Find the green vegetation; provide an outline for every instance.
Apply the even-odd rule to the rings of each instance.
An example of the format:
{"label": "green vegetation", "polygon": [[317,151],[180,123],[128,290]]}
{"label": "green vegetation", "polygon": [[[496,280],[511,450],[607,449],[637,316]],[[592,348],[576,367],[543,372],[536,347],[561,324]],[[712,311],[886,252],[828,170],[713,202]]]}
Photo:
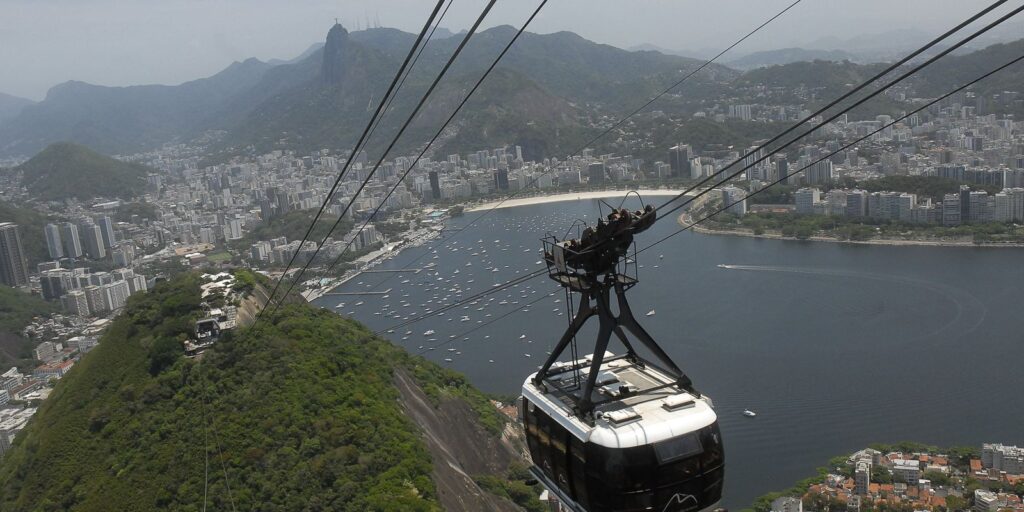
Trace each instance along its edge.
{"label": "green vegetation", "polygon": [[870,192],[883,191],[897,191],[915,194],[921,198],[930,198],[936,202],[942,201],[944,194],[957,193],[961,185],[967,185],[976,190],[983,190],[991,194],[999,192],[1000,188],[992,186],[983,186],[932,176],[888,176],[881,178],[867,180],[857,183],[858,187]]}
{"label": "green vegetation", "polygon": [[146,187],[145,177],[150,169],[138,164],[126,163],[95,152],[84,146],[67,142],[52,144],[15,169],[23,173],[25,186],[31,194],[42,199],[59,201],[71,198],[86,200],[98,197],[109,198],[129,198],[139,195]]}
{"label": "green vegetation", "polygon": [[35,361],[32,353],[33,343],[21,334],[25,327],[36,317],[49,315],[57,311],[57,307],[52,303],[47,302],[38,297],[7,286],[0,286],[0,371],[4,371],[10,366],[29,366]]}
{"label": "green vegetation", "polygon": [[[181,345],[199,312],[198,275],[189,272],[132,298],[100,342],[58,385],[0,466],[0,510],[97,511],[273,509],[300,510],[440,510],[432,475],[431,459],[419,432],[404,413],[391,377],[395,367],[407,370],[431,397],[466,396],[478,402],[487,400],[466,385],[463,377],[408,354],[376,337],[361,324],[304,304],[289,304],[257,330],[230,331],[198,360],[181,358]],[[495,485],[515,500],[524,499],[515,483]],[[259,276],[241,271],[237,287],[253,287]],[[491,406],[482,419],[499,415]]]}
{"label": "green vegetation", "polygon": [[[503,145],[516,145],[521,146],[525,160],[540,160],[546,157],[565,155],[579,148],[596,134],[596,130],[582,126],[577,120],[578,112],[564,99],[552,95],[525,75],[508,69],[496,68],[492,75],[473,96],[459,117],[461,129],[437,150],[438,154],[447,154]],[[453,87],[443,92],[453,96],[444,101],[456,104],[458,95],[462,94],[461,88]]]}
{"label": "green vegetation", "polygon": [[721,122],[703,118],[690,118],[680,122],[668,122],[663,118],[644,118],[632,120],[636,125],[636,130],[641,133],[649,133],[651,144],[629,152],[649,163],[657,161],[667,162],[667,148],[674,146],[682,141],[692,146],[697,153],[704,154],[717,151],[727,151],[731,145],[735,151],[741,151],[757,140],[767,139],[788,127],[785,123],[754,122],[731,119]]}
{"label": "green vegetation", "polygon": [[[238,250],[246,250],[255,242],[284,236],[290,241],[301,240],[316,213],[314,210],[294,210],[283,215],[264,222],[256,226],[241,239],[230,242],[230,246]],[[337,216],[324,213],[320,218],[311,233],[309,239],[319,243],[337,219]],[[345,233],[352,229],[354,223],[347,217],[340,222],[334,233]]]}
{"label": "green vegetation", "polygon": [[390,238],[405,232],[408,228],[408,222],[396,221],[390,222],[382,222],[374,224],[378,232],[385,236]]}
{"label": "green vegetation", "polygon": [[117,209],[114,216],[114,220],[121,222],[128,222],[133,215],[137,215],[141,218],[145,219],[154,220],[158,219],[158,213],[155,205],[152,203],[142,201],[136,202],[123,203]]}
{"label": "green vegetation", "polygon": [[525,481],[533,478],[525,468],[516,466],[510,469],[504,478],[488,475],[475,477],[474,481],[483,489],[492,494],[507,498],[529,512],[544,512],[549,509],[539,501],[538,497],[539,487],[526,486]]}
{"label": "green vegetation", "polygon": [[11,203],[0,201],[0,222],[12,222],[18,224],[23,245],[29,265],[33,268],[36,263],[49,260],[44,233],[44,228],[48,221],[46,217],[32,209],[15,205]]}
{"label": "green vegetation", "polygon": [[229,262],[234,258],[229,252],[225,251],[219,251],[207,254],[207,258],[209,262],[214,263],[222,263]]}
{"label": "green vegetation", "polygon": [[[778,184],[770,187],[761,189],[756,195],[752,196],[747,200],[748,204],[768,204],[772,205],[791,204],[795,203],[795,198],[794,193],[798,187],[786,185]],[[747,187],[740,185],[741,187],[746,189]]]}
{"label": "green vegetation", "polygon": [[233,286],[233,290],[240,293],[244,296],[250,294],[256,287],[257,283],[264,284],[269,281],[266,277],[255,273],[248,269],[244,269],[240,268],[235,270],[233,273],[236,280]]}
{"label": "green vegetation", "polygon": [[740,218],[727,214],[720,215],[701,225],[710,230],[747,230],[756,235],[771,233],[784,237],[805,240],[815,236],[824,236],[846,241],[864,241],[876,239],[889,240],[919,240],[939,242],[960,241],[970,241],[976,244],[1024,243],[1024,230],[1013,224],[997,223],[969,224],[951,227],[929,224],[910,224],[879,219],[813,215],[799,215],[791,213],[751,213]]}

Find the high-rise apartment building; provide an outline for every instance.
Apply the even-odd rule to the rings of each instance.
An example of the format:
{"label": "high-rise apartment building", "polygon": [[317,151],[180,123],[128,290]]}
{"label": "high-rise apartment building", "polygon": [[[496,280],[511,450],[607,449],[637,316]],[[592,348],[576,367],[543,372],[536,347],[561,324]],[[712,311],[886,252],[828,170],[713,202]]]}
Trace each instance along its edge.
{"label": "high-rise apartment building", "polygon": [[105,248],[111,248],[116,242],[112,219],[108,216],[101,216],[96,219],[96,223],[100,228]]}
{"label": "high-rise apartment building", "polygon": [[21,241],[19,227],[15,223],[5,222],[0,224],[0,282],[12,287],[28,285],[28,276],[27,261]]}
{"label": "high-rise apartment building", "polygon": [[83,255],[82,245],[79,236],[78,227],[70,221],[61,225],[61,235],[65,256],[72,258],[81,258]]}
{"label": "high-rise apartment building", "polygon": [[56,224],[46,224],[44,229],[44,233],[47,245],[49,256],[52,260],[57,260],[63,257],[64,253],[59,228]]}

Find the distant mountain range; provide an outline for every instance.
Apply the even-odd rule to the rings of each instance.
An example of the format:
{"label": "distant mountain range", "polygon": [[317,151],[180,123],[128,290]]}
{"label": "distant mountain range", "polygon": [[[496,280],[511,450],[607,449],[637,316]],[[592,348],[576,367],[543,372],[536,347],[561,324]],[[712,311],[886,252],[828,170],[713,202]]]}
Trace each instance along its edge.
{"label": "distant mountain range", "polygon": [[[22,107],[20,113],[0,125],[0,155],[26,157],[57,141],[74,141],[108,154],[137,152],[175,141],[187,141],[211,129],[228,132],[218,149],[225,154],[278,148],[347,150],[416,36],[386,27],[349,34],[340,24],[330,30],[326,46],[314,45],[298,58],[288,61],[263,62],[255,59],[235,63],[214,76],[174,86],[154,85],[123,87],[106,87],[71,81],[52,88],[42,102]],[[584,106],[595,103],[621,107],[638,95],[649,94],[670,78],[694,68],[700,61],[650,52],[632,52],[592,42],[569,32],[544,35],[525,33],[500,64],[503,84],[492,78],[480,90],[472,108],[493,114],[458,119],[457,133],[472,132],[472,139],[482,144],[525,143],[524,152],[535,155],[562,148],[546,142],[543,148],[530,144],[558,131],[567,143],[586,130],[579,119],[590,112]],[[446,115],[515,32],[512,27],[500,26],[476,34],[409,131],[402,148],[417,147]],[[459,36],[432,39],[380,129],[395,128],[460,40]],[[516,112],[518,107],[539,114],[532,127],[505,122],[500,133],[487,127],[496,127],[496,113]],[[736,75],[723,66],[711,66],[699,78],[707,82]],[[515,106],[493,92],[518,83]],[[543,113],[532,105],[545,105]]]}
{"label": "distant mountain range", "polygon": [[841,50],[809,50],[801,48],[785,48],[781,49],[755,52],[734,60],[726,61],[726,65],[735,69],[746,70],[762,67],[787,64],[798,62],[821,60],[826,61],[857,61],[857,56]]}
{"label": "distant mountain range", "polygon": [[[187,142],[215,129],[222,134],[210,149],[214,161],[235,155],[276,149],[348,151],[369,117],[416,35],[382,27],[350,33],[338,24],[329,31],[325,44],[315,44],[293,60],[265,62],[255,59],[235,63],[215,75],[174,86],[106,87],[70,81],[52,88],[42,102],[31,104],[0,98],[0,157],[27,157],[56,141],[74,141],[109,155],[149,150],[168,142]],[[543,35],[525,32],[434,148],[442,154],[508,144],[522,145],[525,157],[563,156],[596,133],[597,118],[626,111],[704,62],[698,59],[666,54],[666,50],[649,45],[630,51],[592,42],[568,31]],[[664,98],[659,108],[690,111],[714,102],[743,100],[736,87],[759,83],[782,86],[824,86],[823,94],[841,90],[875,68],[855,52],[789,48],[752,53],[722,65],[708,66],[675,95]],[[424,144],[515,32],[515,28],[501,25],[476,34],[398,144],[397,150],[405,153]],[[371,152],[382,149],[414,104],[462,38],[448,34],[429,43],[369,145]],[[957,69],[979,69],[1001,50],[999,45],[971,55],[968,65]],[[916,79],[918,84],[950,85],[949,77],[962,74],[929,72]],[[913,39],[921,34],[903,34],[896,42]],[[946,63],[932,69],[950,69]]]}
{"label": "distant mountain range", "polygon": [[25,108],[35,103],[30,100],[10,95],[4,93],[0,93],[0,124],[2,124],[6,121],[15,117]]}

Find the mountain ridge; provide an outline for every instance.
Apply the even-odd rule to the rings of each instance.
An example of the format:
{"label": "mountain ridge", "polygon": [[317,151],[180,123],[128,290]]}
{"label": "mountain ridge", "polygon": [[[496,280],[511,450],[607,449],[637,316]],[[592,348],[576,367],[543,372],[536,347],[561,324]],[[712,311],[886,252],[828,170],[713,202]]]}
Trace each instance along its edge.
{"label": "mountain ridge", "polygon": [[31,100],[23,98],[0,92],[0,124],[17,116],[23,109],[36,103]]}
{"label": "mountain ridge", "polygon": [[[52,88],[43,102],[28,107],[0,129],[0,154],[26,156],[57,140],[72,140],[111,154],[141,151],[168,142],[184,142],[208,130],[225,130],[229,135],[221,150],[235,153],[250,145],[268,147],[287,145],[308,149],[330,143],[329,147],[348,147],[355,138],[347,128],[364,121],[370,93],[382,89],[415,36],[393,29],[372,29],[347,33],[350,50],[370,52],[361,62],[375,68],[361,73],[373,83],[360,83],[359,108],[354,97],[347,103],[334,93],[313,87],[316,77],[323,74],[324,49],[314,45],[305,52],[306,58],[288,63],[269,63],[251,59],[233,64],[214,76],[174,86],[105,87],[71,81]],[[652,53],[643,55],[588,41],[573,33],[539,34],[525,33],[500,66],[523,75],[547,94],[539,102],[559,98],[562,103],[621,102],[638,85],[649,89],[647,82],[692,68],[698,61]],[[515,32],[511,26],[498,26],[476,34],[441,86],[454,90],[468,87]],[[409,90],[422,89],[461,38],[457,36],[432,40],[407,83]],[[292,115],[299,111],[313,112],[315,121],[304,127],[301,119],[282,119],[266,129],[253,128],[252,122],[268,119],[269,113]],[[395,112],[411,108],[413,92],[404,91],[394,105]],[[425,116],[420,126],[438,117]],[[358,80],[350,80],[348,89],[354,89]],[[420,143],[408,143],[401,147],[408,149]],[[727,73],[726,68],[715,68],[717,73]],[[413,130],[408,137],[424,134]]]}
{"label": "mountain ridge", "polygon": [[84,200],[100,197],[129,199],[141,193],[146,187],[145,176],[152,170],[139,164],[123,162],[99,153],[85,146],[69,142],[59,142],[50,145],[27,161],[16,167],[14,171],[22,173],[24,185],[33,196],[46,201],[59,201],[72,198]]}

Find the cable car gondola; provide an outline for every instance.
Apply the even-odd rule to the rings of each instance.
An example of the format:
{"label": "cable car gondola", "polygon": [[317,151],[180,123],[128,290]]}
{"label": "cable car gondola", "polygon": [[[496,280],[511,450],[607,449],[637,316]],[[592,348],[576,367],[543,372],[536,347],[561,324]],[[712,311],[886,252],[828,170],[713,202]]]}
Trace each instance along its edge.
{"label": "cable car gondola", "polygon": [[[559,240],[551,235],[544,240],[549,276],[565,288],[569,297],[579,294],[579,306],[567,329],[544,365],[524,382],[519,408],[533,465],[530,472],[572,510],[583,512],[624,511],[691,512],[715,509],[721,499],[724,480],[724,448],[712,400],[692,387],[692,383],[634,318],[624,293],[637,284],[635,253],[629,254],[634,234],[647,229],[654,221],[654,210],[647,208],[639,211],[615,210],[595,229],[586,229],[577,240]],[[576,358],[576,335],[591,316],[598,316],[600,323],[593,355]],[[606,351],[613,332],[625,348],[625,353],[618,356]],[[658,361],[646,360],[634,350],[627,332]],[[568,348],[574,356],[567,362],[557,361]],[[617,302],[617,313],[610,307],[613,293]]]}

